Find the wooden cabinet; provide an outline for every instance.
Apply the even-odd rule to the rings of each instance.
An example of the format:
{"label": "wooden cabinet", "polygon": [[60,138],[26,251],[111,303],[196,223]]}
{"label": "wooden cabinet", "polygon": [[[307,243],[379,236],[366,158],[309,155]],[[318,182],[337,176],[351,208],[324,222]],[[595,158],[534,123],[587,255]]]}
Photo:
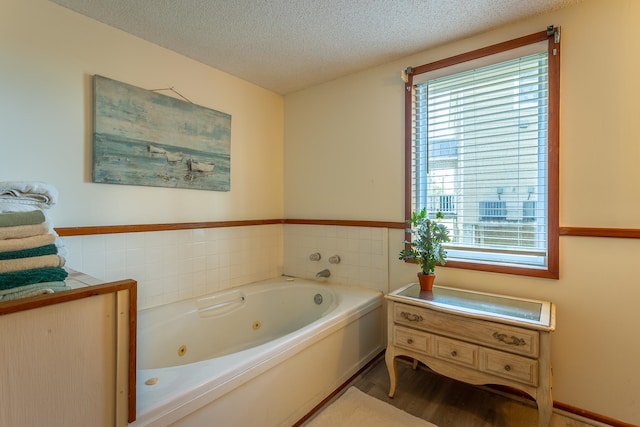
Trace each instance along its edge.
{"label": "wooden cabinet", "polygon": [[401,355],[410,357],[425,364],[438,373],[473,384],[496,384],[509,386],[526,392],[537,401],[539,412],[539,427],[548,426],[552,411],[550,341],[550,334],[555,328],[555,305],[549,302],[523,299],[438,286],[434,287],[432,292],[421,291],[418,284],[410,284],[386,296],[388,303],[388,344],[386,354],[386,362],[390,377],[390,398],[395,394],[397,384],[396,357]]}
{"label": "wooden cabinet", "polygon": [[62,292],[0,303],[0,399],[2,406],[0,413],[0,426],[125,426],[135,418],[136,281],[130,280],[108,283],[102,283],[88,276],[73,272],[67,281],[74,289]]}

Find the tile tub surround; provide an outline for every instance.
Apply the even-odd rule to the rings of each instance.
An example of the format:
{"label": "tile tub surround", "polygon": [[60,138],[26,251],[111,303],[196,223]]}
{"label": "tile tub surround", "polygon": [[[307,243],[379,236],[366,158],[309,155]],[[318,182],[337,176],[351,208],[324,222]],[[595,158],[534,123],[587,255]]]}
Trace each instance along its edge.
{"label": "tile tub surround", "polygon": [[138,308],[143,309],[213,292],[248,283],[283,275],[283,225],[279,224],[198,229],[70,236],[61,238],[68,250],[67,267],[107,281],[131,278],[138,281]]}
{"label": "tile tub surround", "polygon": [[[138,281],[138,300],[140,309],[156,306],[284,274],[306,278],[315,278],[316,273],[326,268],[331,271],[331,277],[322,280],[332,283],[363,286],[388,293],[388,229],[383,227],[293,224],[269,224],[232,227],[69,236],[61,238],[68,251],[67,266],[106,281],[132,278]],[[323,258],[319,261],[309,261],[309,255],[319,251]],[[340,264],[330,264],[328,260],[333,255],[340,255]]]}
{"label": "tile tub surround", "polygon": [[[388,229],[383,227],[371,227],[326,225],[284,224],[284,270],[286,274],[299,277],[312,278],[321,270],[330,269],[331,275],[326,282],[348,285],[362,286],[387,293],[389,289],[388,242]],[[329,264],[329,257],[337,255],[341,258],[338,264]],[[318,261],[309,260],[309,256],[315,253],[320,253],[322,258]]]}

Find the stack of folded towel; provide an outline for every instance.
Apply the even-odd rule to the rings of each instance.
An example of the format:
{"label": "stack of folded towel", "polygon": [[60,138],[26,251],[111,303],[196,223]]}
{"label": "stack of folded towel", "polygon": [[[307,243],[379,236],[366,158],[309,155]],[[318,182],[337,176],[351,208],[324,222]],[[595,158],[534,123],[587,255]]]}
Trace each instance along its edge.
{"label": "stack of folded towel", "polygon": [[64,281],[68,274],[63,267],[65,262],[64,256],[60,253],[61,245],[57,234],[47,217],[46,210],[57,203],[57,190],[49,184],[37,182],[0,182],[0,301],[8,300],[70,289]]}

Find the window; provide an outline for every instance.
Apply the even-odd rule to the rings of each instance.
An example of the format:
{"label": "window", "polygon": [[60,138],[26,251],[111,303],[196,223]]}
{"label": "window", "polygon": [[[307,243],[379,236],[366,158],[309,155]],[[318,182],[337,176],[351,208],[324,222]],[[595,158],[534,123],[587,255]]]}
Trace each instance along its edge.
{"label": "window", "polygon": [[431,217],[441,211],[452,238],[451,244],[447,245],[448,259],[446,266],[550,278],[558,278],[558,201],[559,93],[559,29],[550,27],[544,31],[433,63],[407,69],[405,116],[406,178],[406,215],[426,207]]}

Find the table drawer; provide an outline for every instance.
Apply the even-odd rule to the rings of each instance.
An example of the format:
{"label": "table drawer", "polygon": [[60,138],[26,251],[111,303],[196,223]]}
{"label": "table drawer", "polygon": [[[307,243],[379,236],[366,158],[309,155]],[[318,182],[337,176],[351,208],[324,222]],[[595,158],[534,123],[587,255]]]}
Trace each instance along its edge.
{"label": "table drawer", "polygon": [[534,386],[538,386],[538,364],[537,360],[528,359],[524,357],[520,357],[515,355],[493,350],[480,348],[480,370],[488,373],[512,380]]}
{"label": "table drawer", "polygon": [[477,319],[471,319],[400,303],[394,303],[394,322],[421,329],[426,331],[462,339],[468,341],[506,351],[525,355],[531,357],[537,357],[539,353],[539,335],[538,331]]}
{"label": "table drawer", "polygon": [[435,337],[435,355],[437,358],[453,362],[472,368],[478,368],[478,347],[474,345],[462,342],[441,337]]}
{"label": "table drawer", "polygon": [[394,344],[400,347],[403,347],[414,350],[427,355],[433,355],[433,336],[423,332],[412,329],[396,326],[394,329]]}

